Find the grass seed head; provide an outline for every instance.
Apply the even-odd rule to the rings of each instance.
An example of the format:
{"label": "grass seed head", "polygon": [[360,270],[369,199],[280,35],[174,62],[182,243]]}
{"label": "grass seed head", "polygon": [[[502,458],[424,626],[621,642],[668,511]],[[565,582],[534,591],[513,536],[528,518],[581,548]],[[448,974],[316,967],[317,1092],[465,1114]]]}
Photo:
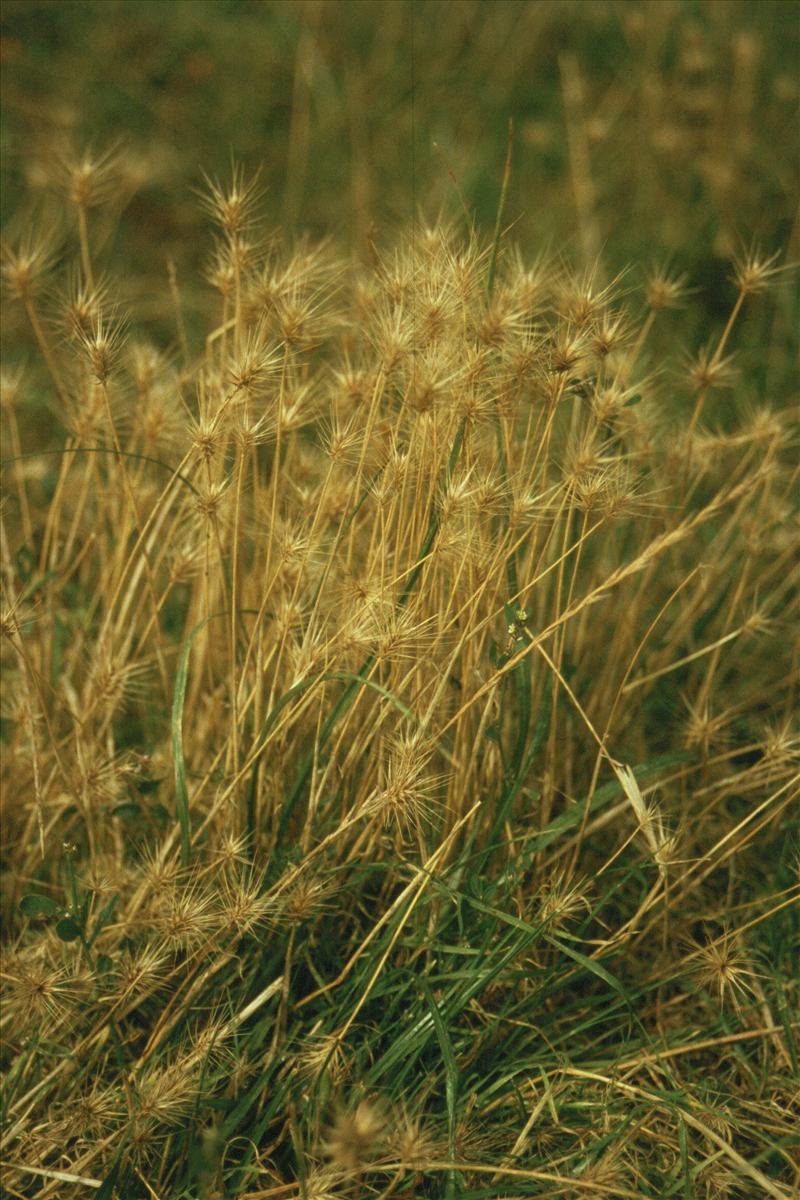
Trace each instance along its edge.
{"label": "grass seed head", "polygon": [[246,873],[234,879],[225,874],[218,897],[219,911],[219,922],[222,927],[231,930],[238,937],[251,932],[269,920],[273,911],[273,903],[269,896],[264,893],[263,882]]}
{"label": "grass seed head", "polygon": [[101,386],[106,384],[119,359],[126,336],[126,322],[118,317],[114,312],[104,313],[100,311],[92,316],[88,329],[77,332],[79,346],[83,353],[92,376]]}
{"label": "grass seed head", "polygon": [[402,1112],[397,1119],[391,1122],[386,1135],[386,1152],[392,1160],[396,1160],[404,1166],[407,1171],[422,1171],[427,1162],[445,1157],[447,1152],[446,1140],[441,1137],[421,1117]]}
{"label": "grass seed head", "polygon": [[96,151],[90,147],[79,153],[67,150],[61,153],[57,166],[57,182],[67,199],[78,208],[87,209],[95,207],[109,199],[118,183],[122,156],[120,145],[112,145],[104,151]]}
{"label": "grass seed head", "polygon": [[40,288],[54,265],[56,257],[55,235],[29,230],[17,240],[15,246],[3,239],[1,246],[2,252],[2,264],[0,268],[3,285],[11,297],[22,302],[29,302]]}
{"label": "grass seed head", "polygon": [[545,924],[557,928],[569,921],[575,920],[583,913],[591,911],[591,904],[589,898],[591,887],[587,880],[569,878],[565,872],[561,871],[553,875],[542,889],[540,895],[539,919]]}
{"label": "grass seed head", "polygon": [[732,280],[742,295],[752,295],[762,293],[780,276],[794,269],[795,264],[777,265],[781,256],[780,250],[768,256],[755,246],[737,257],[734,262]]}
{"label": "grass seed head", "polygon": [[699,985],[711,991],[716,997],[720,1005],[731,1003],[736,1010],[740,1011],[743,1001],[757,997],[756,987],[751,981],[761,977],[751,969],[752,965],[748,955],[739,947],[735,934],[726,929],[720,936],[704,945],[693,944],[688,963],[690,972]]}
{"label": "grass seed head", "polygon": [[708,346],[700,350],[696,357],[687,363],[686,371],[691,386],[698,391],[720,388],[729,388],[733,386],[737,376],[733,355],[720,358],[714,347]]}
{"label": "grass seed head", "polygon": [[646,301],[653,312],[680,307],[686,300],[690,293],[688,287],[688,277],[684,274],[675,274],[665,267],[652,270],[646,278],[645,289]]}
{"label": "grass seed head", "polygon": [[170,957],[166,950],[156,943],[144,944],[139,950],[128,950],[117,956],[111,980],[111,992],[121,1005],[135,998],[147,996],[160,986],[165,984],[169,975]]}
{"label": "grass seed head", "polygon": [[294,1060],[301,1075],[314,1084],[323,1072],[328,1075],[334,1087],[339,1087],[345,1080],[349,1072],[349,1063],[341,1038],[337,1033],[323,1034],[312,1031],[299,1045],[294,1056]]}
{"label": "grass seed head", "polygon": [[210,935],[220,924],[219,896],[209,888],[196,883],[178,885],[155,899],[155,917],[158,930],[165,943],[177,951],[192,947]]}
{"label": "grass seed head", "polygon": [[267,333],[263,325],[249,331],[246,345],[229,363],[227,375],[230,387],[236,392],[251,396],[261,389],[269,378],[275,375],[279,369],[281,357],[279,349],[269,342]]}
{"label": "grass seed head", "polygon": [[364,815],[378,815],[385,825],[395,826],[400,832],[405,832],[431,820],[436,810],[435,796],[443,780],[430,774],[428,767],[433,752],[430,746],[413,734],[391,739],[388,744],[388,753],[382,764],[380,784],[364,805]]}
{"label": "grass seed head", "polygon": [[303,925],[332,909],[331,901],[335,891],[334,881],[306,872],[299,876],[278,899],[275,910],[281,921],[289,925]]}
{"label": "grass seed head", "polygon": [[228,183],[205,176],[206,191],[200,195],[204,209],[224,232],[230,243],[253,227],[259,205],[264,194],[258,173],[248,177],[240,164],[233,163]]}
{"label": "grass seed head", "polygon": [[380,1156],[385,1121],[379,1109],[371,1101],[361,1100],[352,1111],[342,1110],[336,1115],[323,1143],[323,1151],[336,1168],[348,1174],[358,1173]]}
{"label": "grass seed head", "polygon": [[107,311],[110,289],[109,281],[99,278],[91,284],[84,279],[81,272],[75,269],[70,273],[68,285],[63,295],[59,297],[59,320],[69,336],[80,346],[93,335],[93,330],[102,324],[103,314]]}

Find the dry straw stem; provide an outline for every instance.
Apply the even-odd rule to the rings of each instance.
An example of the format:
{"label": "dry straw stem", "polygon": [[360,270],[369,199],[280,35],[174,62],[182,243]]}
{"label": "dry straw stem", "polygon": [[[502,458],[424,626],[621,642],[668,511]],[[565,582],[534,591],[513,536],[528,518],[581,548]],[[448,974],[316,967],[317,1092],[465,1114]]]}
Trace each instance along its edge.
{"label": "dry straw stem", "polygon": [[[735,499],[750,494],[754,491],[757,480],[749,479],[718,496],[703,510],[672,530],[656,537],[642,552],[640,557],[616,569],[605,581],[583,597],[573,602],[546,628],[504,663],[480,689],[458,711],[439,732],[445,734],[470,707],[535,649],[540,649],[540,644],[566,623],[590,605],[602,599],[614,587],[641,571],[663,552],[689,535],[697,526],[717,513],[720,508]],[[589,727],[597,741],[599,736]]]}

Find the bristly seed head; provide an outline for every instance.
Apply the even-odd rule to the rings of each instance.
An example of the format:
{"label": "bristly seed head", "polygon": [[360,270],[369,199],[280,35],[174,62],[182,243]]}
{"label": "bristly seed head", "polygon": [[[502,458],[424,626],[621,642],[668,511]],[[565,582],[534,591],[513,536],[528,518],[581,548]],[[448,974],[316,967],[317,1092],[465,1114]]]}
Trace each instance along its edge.
{"label": "bristly seed head", "polygon": [[699,984],[715,993],[721,1006],[729,1000],[738,1012],[744,999],[756,997],[757,991],[751,980],[757,980],[760,976],[752,970],[749,958],[739,947],[734,934],[725,929],[719,937],[704,945],[690,943],[691,952],[687,961],[688,968]]}
{"label": "bristly seed head", "polygon": [[757,247],[753,247],[735,260],[732,281],[738,288],[742,295],[754,295],[764,291],[780,276],[793,269],[795,264],[777,265],[781,251],[768,255],[763,255]]}
{"label": "bristly seed head", "polygon": [[350,1173],[357,1173],[378,1156],[385,1122],[377,1107],[366,1100],[361,1100],[353,1112],[339,1111],[323,1143],[324,1152],[340,1170]]}
{"label": "bristly seed head", "polygon": [[257,208],[263,194],[258,171],[248,179],[241,164],[234,164],[231,171],[231,178],[227,185],[208,176],[205,177],[207,193],[201,195],[204,208],[225,232],[230,240],[236,238],[253,225]]}
{"label": "bristly seed head", "polygon": [[98,155],[89,147],[80,154],[63,153],[58,164],[59,183],[67,198],[78,208],[87,209],[99,205],[109,198],[118,180],[121,154],[119,145],[114,145]]}
{"label": "bristly seed head", "polygon": [[87,329],[76,330],[79,342],[88,362],[91,373],[98,383],[105,385],[118,359],[125,337],[125,322],[113,314],[107,315],[97,312],[90,319]]}
{"label": "bristly seed head", "polygon": [[53,234],[44,234],[29,230],[20,238],[15,247],[2,240],[2,280],[4,286],[11,296],[24,302],[29,301],[35,294],[55,261],[55,242]]}
{"label": "bristly seed head", "polygon": [[733,355],[722,358],[709,347],[704,347],[693,360],[688,363],[687,373],[692,386],[698,391],[732,386],[737,373],[733,365]]}
{"label": "bristly seed head", "polygon": [[645,285],[645,293],[648,305],[654,312],[679,307],[689,294],[687,286],[688,280],[685,274],[671,275],[667,268],[658,268],[648,275]]}

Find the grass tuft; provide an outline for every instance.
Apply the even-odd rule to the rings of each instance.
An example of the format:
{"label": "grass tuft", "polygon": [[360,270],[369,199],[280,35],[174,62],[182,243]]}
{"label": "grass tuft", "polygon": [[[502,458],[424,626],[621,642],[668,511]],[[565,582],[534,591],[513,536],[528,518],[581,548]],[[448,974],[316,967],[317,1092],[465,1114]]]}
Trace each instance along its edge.
{"label": "grass tuft", "polygon": [[[259,29],[284,17],[298,35],[288,187],[281,220],[260,174],[210,159],[199,205],[176,175],[161,195],[152,257],[131,255],[124,210],[143,165],[131,148],[90,139],[30,165],[30,189],[53,188],[53,220],[31,194],[4,236],[3,503],[0,518],[3,791],[0,1058],[3,1189],[9,1197],[158,1200],[570,1197],[794,1197],[800,1190],[797,954],[800,947],[800,734],[798,728],[797,408],[792,395],[793,235],[775,219],[766,247],[732,238],[728,211],[715,236],[651,161],[659,146],[688,156],[720,209],[755,145],[757,45],[743,33],[729,45],[731,100],[716,96],[712,24],[730,19],[717,5],[667,38],[676,5],[626,10],[611,29],[649,53],[651,87],[618,83],[590,110],[596,81],[569,43],[571,6],[542,4],[462,12],[510,77],[535,28],[558,49],[548,67],[564,125],[562,199],[578,219],[578,240],[553,252],[515,212],[517,178],[550,119],[515,116],[486,207],[460,222],[367,225],[372,180],[356,63],[347,102],[357,220],[353,242],[294,234],[318,114],[337,109],[338,74],[317,69],[333,6],[244,6]],[[612,243],[602,198],[621,194],[618,163],[600,152],[618,125],[642,144],[635,195],[664,200],[664,225],[690,218],[695,257],[654,264],[640,211],[641,252],[624,270],[616,258],[636,245],[636,222]],[[724,129],[733,101],[743,137],[723,153],[701,131]],[[379,54],[391,56],[401,4],[388,6]],[[429,49],[418,27],[421,124]],[[174,255],[167,229],[182,230],[191,253]],[[215,68],[193,47],[191,78]],[[598,30],[605,6],[580,6]],[[519,51],[505,21],[519,13]]]}

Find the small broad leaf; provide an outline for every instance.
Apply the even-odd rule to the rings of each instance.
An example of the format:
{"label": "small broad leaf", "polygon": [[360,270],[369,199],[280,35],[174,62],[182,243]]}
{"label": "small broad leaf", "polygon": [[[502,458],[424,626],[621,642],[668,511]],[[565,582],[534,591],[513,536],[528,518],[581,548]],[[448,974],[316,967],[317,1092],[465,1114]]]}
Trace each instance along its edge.
{"label": "small broad leaf", "polygon": [[163,781],[162,779],[139,779],[136,784],[136,788],[140,794],[145,795],[155,792]]}
{"label": "small broad leaf", "polygon": [[90,947],[92,945],[112,917],[119,897],[115,895],[111,899],[103,908],[96,919],[89,943]]}
{"label": "small broad leaf", "polygon": [[113,968],[113,959],[109,956],[105,954],[99,954],[95,961],[95,969],[100,974],[108,974]]}
{"label": "small broad leaf", "polygon": [[29,894],[22,898],[19,905],[20,911],[27,917],[31,918],[52,916],[63,911],[63,906],[59,904],[48,896],[36,894]]}
{"label": "small broad leaf", "polygon": [[140,817],[141,813],[141,808],[139,804],[135,802],[123,802],[114,806],[111,810],[112,815],[127,820],[134,820]]}
{"label": "small broad leaf", "polygon": [[77,940],[81,935],[81,930],[79,926],[71,917],[65,916],[56,924],[55,930],[58,937],[65,942],[71,942]]}

